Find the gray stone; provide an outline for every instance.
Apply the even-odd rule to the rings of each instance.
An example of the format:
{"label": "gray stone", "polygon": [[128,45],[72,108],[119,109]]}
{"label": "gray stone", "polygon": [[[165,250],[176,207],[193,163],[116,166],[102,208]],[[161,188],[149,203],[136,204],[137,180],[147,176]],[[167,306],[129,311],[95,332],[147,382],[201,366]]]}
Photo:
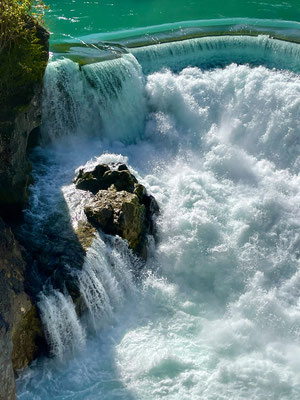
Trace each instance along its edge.
{"label": "gray stone", "polygon": [[[130,248],[141,258],[146,259],[147,255],[147,235],[155,235],[154,222],[154,216],[160,211],[157,203],[153,196],[147,194],[145,187],[139,183],[136,178],[132,175],[125,164],[121,164],[111,165],[109,170],[107,165],[102,166],[99,164],[92,170],[80,170],[78,175],[75,180],[77,188],[82,188],[88,186],[87,182],[93,182],[88,189],[95,194],[91,201],[85,208],[85,214],[90,222],[107,234],[118,235],[127,241]],[[96,179],[96,173],[97,169],[102,172]],[[98,186],[96,186],[95,181],[97,181]]]}

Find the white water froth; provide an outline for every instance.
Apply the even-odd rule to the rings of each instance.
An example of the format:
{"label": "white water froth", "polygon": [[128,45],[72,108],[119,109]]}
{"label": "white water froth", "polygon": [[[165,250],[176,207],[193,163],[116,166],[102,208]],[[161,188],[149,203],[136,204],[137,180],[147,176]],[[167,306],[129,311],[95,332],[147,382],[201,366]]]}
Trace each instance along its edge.
{"label": "white water froth", "polygon": [[79,278],[80,284],[80,291],[87,307],[89,311],[89,318],[95,331],[97,331],[113,317],[113,312],[125,302],[125,292],[134,293],[135,289],[131,271],[135,266],[132,261],[135,258],[130,259],[128,247],[120,238],[112,239],[112,246],[108,251],[107,246],[100,238],[96,238],[91,248],[89,251]]}
{"label": "white water froth", "polygon": [[[114,316],[114,324],[103,326],[100,335],[87,343],[85,350],[63,368],[47,363],[29,371],[19,382],[19,396],[21,400],[34,398],[45,400],[67,398],[79,400],[108,399],[138,399],[273,400],[298,400],[300,396],[299,362],[300,310],[299,246],[300,242],[300,169],[299,158],[300,78],[295,73],[232,64],[228,67],[204,71],[197,68],[187,68],[177,74],[166,69],[148,76],[145,87],[147,111],[144,134],[136,144],[107,143],[96,140],[81,144],[78,159],[73,160],[75,170],[84,153],[99,156],[99,151],[121,153],[159,202],[162,211],[158,223],[160,241],[155,254],[156,271],[149,269],[132,299],[126,293],[132,278],[123,273],[132,267],[123,261],[108,263],[115,266],[104,271],[105,257],[100,243],[90,259],[92,263],[83,281],[88,282],[91,276],[101,274],[101,287],[93,277],[88,302],[91,310],[102,310],[103,302],[108,301]],[[76,207],[71,204],[73,186],[63,188],[70,209]],[[76,153],[72,152],[66,162],[66,150],[61,159],[62,170]],[[105,288],[106,298],[101,292]]]}
{"label": "white water froth", "polygon": [[128,292],[132,295],[135,291],[135,286],[133,282],[132,269],[140,266],[140,261],[131,254],[126,243],[120,238],[111,238],[111,245],[107,245],[97,234],[91,247],[89,248],[81,271],[76,271],[78,278],[81,297],[78,301],[84,315],[84,319],[80,320],[77,315],[74,303],[68,294],[63,294],[57,290],[53,290],[51,294],[42,294],[39,303],[43,324],[46,330],[48,342],[52,355],[62,361],[68,355],[77,353],[85,347],[87,333],[91,331],[97,332],[111,322],[114,313],[125,302],[125,293]]}
{"label": "white water froth", "polygon": [[67,295],[62,294],[58,291],[54,291],[53,294],[47,296],[43,294],[41,295],[41,299],[39,303],[39,307],[41,311],[43,325],[46,329],[47,339],[51,349],[52,354],[59,358],[61,360],[65,357],[67,352],[74,353],[83,348],[86,339],[84,330],[82,328],[78,319],[72,299]]}
{"label": "white water froth", "polygon": [[[56,61],[49,64],[46,70],[44,88],[42,139],[43,144],[54,142],[63,137],[73,136],[86,137],[98,136],[113,141],[117,140],[126,143],[133,143],[142,138],[147,117],[146,94],[144,89],[145,75],[166,68],[179,72],[187,66],[195,66],[207,69],[218,65],[223,67],[232,63],[257,65],[264,64],[270,68],[287,69],[296,72],[300,72],[300,52],[299,45],[270,38],[266,36],[251,37],[235,36],[221,36],[200,38],[143,47],[131,50],[131,54],[125,54],[119,58],[83,66],[66,59]],[[173,102],[177,100],[174,96]]]}

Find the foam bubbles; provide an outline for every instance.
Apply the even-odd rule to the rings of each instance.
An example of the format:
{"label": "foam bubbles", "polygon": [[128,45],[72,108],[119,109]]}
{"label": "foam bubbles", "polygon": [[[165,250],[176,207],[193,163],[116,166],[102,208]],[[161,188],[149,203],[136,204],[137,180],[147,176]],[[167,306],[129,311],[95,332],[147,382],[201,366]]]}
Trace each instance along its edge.
{"label": "foam bubbles", "polygon": [[[198,68],[187,68],[177,74],[166,69],[148,76],[145,88],[148,111],[144,136],[136,143],[126,144],[101,142],[102,161],[117,160],[126,161],[160,203],[161,214],[158,220],[159,243],[139,282],[131,287],[131,276],[122,257],[112,255],[114,268],[105,272],[106,262],[96,244],[93,255],[96,260],[86,278],[96,271],[101,271],[101,285],[89,294],[90,307],[100,308],[104,298],[110,305],[114,316],[112,326],[105,326],[98,337],[88,342],[84,352],[64,369],[53,372],[57,385],[43,373],[48,367],[42,366],[33,370],[30,380],[24,376],[19,383],[21,399],[31,399],[33,393],[44,400],[67,397],[74,399],[165,399],[245,400],[277,399],[296,400],[300,397],[299,363],[300,305],[299,251],[300,235],[299,118],[300,80],[296,74],[259,67],[233,64],[223,69],[202,70]],[[76,189],[70,184],[64,186],[63,192],[71,210],[79,205],[70,194]],[[95,161],[92,156],[100,157],[92,142],[81,146],[80,153],[90,154],[91,164]],[[72,386],[74,370],[85,378]],[[34,388],[34,383],[41,379],[45,388]],[[61,157],[61,168],[72,162]],[[125,290],[129,287],[134,294],[132,299]],[[72,161],[75,168],[81,156]]]}

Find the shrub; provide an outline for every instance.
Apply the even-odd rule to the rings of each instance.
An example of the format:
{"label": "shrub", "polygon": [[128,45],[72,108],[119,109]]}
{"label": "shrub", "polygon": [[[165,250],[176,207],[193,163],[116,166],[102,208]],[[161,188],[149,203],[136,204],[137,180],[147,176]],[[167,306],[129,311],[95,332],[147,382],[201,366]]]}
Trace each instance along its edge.
{"label": "shrub", "polygon": [[42,29],[44,12],[46,7],[42,0],[0,0],[0,92],[4,108],[17,106],[26,105],[26,96],[24,96],[24,88],[27,88],[35,82],[42,79],[47,60],[46,51],[41,40],[41,33]]}

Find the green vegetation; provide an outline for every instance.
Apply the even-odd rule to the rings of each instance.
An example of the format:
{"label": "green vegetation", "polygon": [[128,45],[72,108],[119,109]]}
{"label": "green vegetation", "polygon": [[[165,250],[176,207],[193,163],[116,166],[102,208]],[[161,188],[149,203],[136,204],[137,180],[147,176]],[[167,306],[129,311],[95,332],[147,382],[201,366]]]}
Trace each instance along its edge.
{"label": "green vegetation", "polygon": [[47,60],[47,50],[45,47],[45,39],[43,42],[44,29],[42,28],[44,11],[46,7],[42,0],[0,0],[0,90],[2,103],[1,107],[13,109],[22,106],[26,105],[26,101],[30,94],[24,89],[29,87],[42,78]]}

